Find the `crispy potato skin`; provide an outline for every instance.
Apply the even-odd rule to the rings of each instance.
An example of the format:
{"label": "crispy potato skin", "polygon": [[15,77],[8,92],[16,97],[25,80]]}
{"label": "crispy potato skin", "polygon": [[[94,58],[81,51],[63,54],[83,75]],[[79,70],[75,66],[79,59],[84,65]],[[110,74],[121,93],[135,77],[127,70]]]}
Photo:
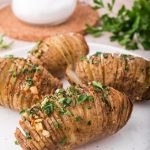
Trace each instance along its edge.
{"label": "crispy potato skin", "polygon": [[[32,109],[32,110],[36,109],[37,110],[34,114],[30,115],[24,115],[20,121],[20,125],[22,129],[30,135],[30,140],[23,134],[19,128],[16,129],[15,135],[21,147],[25,150],[70,150],[74,148],[87,143],[87,142],[103,138],[107,136],[111,135],[115,133],[125,125],[130,117],[132,110],[132,102],[128,99],[126,95],[112,88],[106,88],[109,92],[107,99],[108,104],[103,99],[103,92],[95,90],[93,86],[89,85],[90,86],[79,87],[75,87],[73,91],[78,91],[71,94],[70,92],[72,88],[68,88],[63,94],[56,94],[48,98],[44,98],[42,101],[46,103],[50,102],[54,104],[55,108],[51,114],[46,114],[42,104],[33,106],[28,112]],[[82,94],[87,95],[93,97],[93,100],[88,100],[83,102],[79,104],[78,102],[79,96]],[[59,100],[63,98],[71,98],[72,102],[69,106],[64,108],[62,102],[61,104]],[[36,127],[36,119],[40,119],[43,129],[39,131]],[[61,114],[60,111],[62,107],[66,111],[70,111],[70,114]],[[44,129],[48,132],[50,136],[46,137],[42,134]],[[55,123],[59,123],[59,126],[55,124]]]}
{"label": "crispy potato skin", "polygon": [[29,56],[29,59],[34,63],[42,64],[51,74],[58,77],[62,77],[63,76],[68,65],[73,64],[82,56],[83,56],[89,53],[89,49],[85,40],[83,36],[77,33],[66,33],[62,34],[59,34],[55,36],[50,36],[52,37],[47,38],[40,43],[37,49],[34,49]]}
{"label": "crispy potato skin", "polygon": [[96,56],[92,56],[88,59],[82,60],[77,62],[75,71],[77,75],[83,83],[87,83],[87,82],[95,80],[100,82],[106,85],[111,86],[120,91],[123,92],[129,96],[132,101],[137,101],[150,99],[150,62],[139,57],[135,57],[127,55],[107,54],[103,54]]}
{"label": "crispy potato skin", "polygon": [[61,82],[56,78],[55,78],[45,69],[41,66],[33,65],[31,62],[21,58],[0,58],[0,103],[2,106],[10,108],[18,111],[24,109],[29,108],[34,104],[40,101],[41,97],[54,92],[57,88],[62,86]]}

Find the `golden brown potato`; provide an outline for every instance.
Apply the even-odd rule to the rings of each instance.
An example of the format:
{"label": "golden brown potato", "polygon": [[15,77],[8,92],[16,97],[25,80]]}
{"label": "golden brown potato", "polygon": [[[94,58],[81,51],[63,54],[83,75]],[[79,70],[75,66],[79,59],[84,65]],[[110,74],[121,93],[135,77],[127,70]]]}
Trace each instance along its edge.
{"label": "golden brown potato", "polygon": [[49,72],[41,66],[33,65],[31,62],[21,58],[15,58],[9,57],[11,58],[0,58],[0,103],[2,106],[12,108],[10,109],[21,110],[27,108],[29,108],[34,104],[40,101],[42,96],[44,96],[50,93],[53,93],[57,88],[62,86],[61,82],[57,79],[52,76]]}
{"label": "golden brown potato", "polygon": [[17,127],[15,134],[16,138],[20,145],[24,150],[71,150],[71,149],[87,143],[87,142],[103,138],[110,135],[114,134],[126,124],[129,118],[132,111],[132,104],[127,96],[116,90],[112,88],[104,86],[97,82],[93,81],[90,85],[86,86],[80,86],[76,87],[72,86],[66,90],[62,89],[58,89],[55,94],[50,96],[46,96],[40,104],[36,105],[22,113],[22,118],[20,121],[20,125],[24,132],[24,133]]}
{"label": "golden brown potato", "polygon": [[[130,55],[107,54],[104,54],[96,53],[96,54],[88,58],[83,56],[82,60],[81,60],[76,63],[75,70],[75,74],[77,75],[76,80],[78,77],[78,84],[81,80],[83,83],[87,83],[94,80],[98,81],[104,84],[105,85],[113,87],[118,90],[125,93],[126,94],[134,101],[135,100],[139,101],[143,99],[144,100],[149,99],[150,97],[150,62],[139,57],[135,57]],[[67,70],[68,77],[71,74],[70,66]],[[72,80],[74,83],[73,79],[69,79]]]}
{"label": "golden brown potato", "polygon": [[89,49],[87,45],[83,36],[77,33],[65,33],[63,34],[57,34],[56,36],[52,36],[40,42],[38,46],[33,50],[32,50],[30,56],[29,54],[29,59],[34,63],[42,64],[51,74],[58,77],[62,77],[63,76],[68,65],[73,64],[82,56],[88,54]]}

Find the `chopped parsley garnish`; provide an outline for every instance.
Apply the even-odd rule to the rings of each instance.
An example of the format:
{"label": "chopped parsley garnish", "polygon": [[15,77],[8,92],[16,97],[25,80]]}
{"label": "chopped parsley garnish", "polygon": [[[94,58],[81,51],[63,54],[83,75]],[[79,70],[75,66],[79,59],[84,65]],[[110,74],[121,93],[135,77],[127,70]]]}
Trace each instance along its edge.
{"label": "chopped parsley garnish", "polygon": [[37,41],[34,48],[32,49],[35,50],[39,49],[39,47],[42,42],[43,41]]}
{"label": "chopped parsley garnish", "polygon": [[108,54],[104,53],[103,56],[106,60],[108,58]]}
{"label": "chopped parsley garnish", "polygon": [[59,143],[62,145],[65,145],[67,142],[67,137],[66,136],[62,138]]}
{"label": "chopped parsley garnish", "polygon": [[53,123],[55,128],[58,128],[56,129],[61,128],[61,124],[57,121]]}
{"label": "chopped parsley garnish", "polygon": [[106,91],[103,93],[102,100],[110,109],[111,110],[112,110],[111,105],[108,100],[108,97],[109,93],[110,92]]}
{"label": "chopped parsley garnish", "polygon": [[79,95],[79,96],[77,100],[77,104],[80,104],[86,101],[93,101],[95,99],[91,96],[89,96],[83,94]]}
{"label": "chopped parsley garnish", "polygon": [[30,117],[31,116],[35,114],[39,111],[39,109],[36,105],[35,107],[31,108],[29,112]]}
{"label": "chopped parsley garnish", "polygon": [[96,52],[96,53],[91,56],[101,56],[102,53],[100,52]]}
{"label": "chopped parsley garnish", "polygon": [[25,109],[21,110],[19,113],[20,115],[24,114],[27,110]]}
{"label": "chopped parsley garnish", "polygon": [[32,78],[28,77],[26,80],[27,83],[29,87],[32,87],[34,84]]}
{"label": "chopped parsley garnish", "polygon": [[102,100],[110,109],[110,111],[111,109],[112,111],[111,106],[108,99],[109,91],[108,87],[103,85],[99,82],[93,81],[92,84],[95,90],[98,91],[102,91],[103,93]]}
{"label": "chopped parsley garnish", "polygon": [[72,115],[72,112],[68,110],[67,109],[64,113],[64,115]]}
{"label": "chopped parsley garnish", "polygon": [[129,68],[126,64],[125,67],[125,71],[129,71]]}
{"label": "chopped parsley garnish", "polygon": [[63,109],[65,108],[60,108],[59,113],[62,115],[72,115],[72,113],[68,110]]}
{"label": "chopped parsley garnish", "polygon": [[30,139],[32,139],[29,133],[27,132],[25,132],[25,135],[26,139],[32,140]]}
{"label": "chopped parsley garnish", "polygon": [[61,98],[59,101],[59,103],[63,104],[63,107],[67,107],[71,105],[72,101],[72,99],[70,98]]}
{"label": "chopped parsley garnish", "polygon": [[87,56],[82,56],[81,55],[80,60],[84,61],[82,60],[87,60]]}
{"label": "chopped parsley garnish", "polygon": [[23,73],[28,73],[29,72],[28,68],[24,68],[20,71]]}
{"label": "chopped parsley garnish", "polygon": [[125,61],[125,71],[129,71],[128,60],[129,60],[129,56],[124,54],[123,53],[120,57],[122,60],[122,57]]}
{"label": "chopped parsley garnish", "polygon": [[75,116],[75,121],[78,122],[79,122],[83,119],[82,118],[81,116],[77,116],[76,118]]}
{"label": "chopped parsley garnish", "polygon": [[41,73],[41,69],[36,65],[30,64],[27,65],[31,67],[32,67],[31,72],[36,73],[34,72]]}
{"label": "chopped parsley garnish", "polygon": [[73,86],[71,86],[67,89],[66,93],[68,96],[77,95],[79,94],[79,90]]}
{"label": "chopped parsley garnish", "polygon": [[14,70],[12,73],[12,75],[14,78],[17,77],[17,72]]}
{"label": "chopped parsley garnish", "polygon": [[50,115],[54,112],[55,106],[56,105],[52,102],[46,102],[46,104],[41,108],[44,110],[45,114]]}
{"label": "chopped parsley garnish", "polygon": [[102,90],[103,91],[104,90],[104,86],[99,82],[93,81],[92,84],[93,86],[96,91]]}
{"label": "chopped parsley garnish", "polygon": [[19,142],[18,141],[14,141],[15,146],[16,145],[19,145]]}
{"label": "chopped parsley garnish", "polygon": [[92,56],[88,59],[88,63],[93,64],[99,64],[100,62],[101,61],[97,59]]}
{"label": "chopped parsley garnish", "polygon": [[14,55],[6,55],[3,57],[7,58],[11,58],[9,59],[14,58]]}
{"label": "chopped parsley garnish", "polygon": [[63,94],[65,91],[62,87],[61,89],[57,89],[55,92],[59,95],[59,94]]}

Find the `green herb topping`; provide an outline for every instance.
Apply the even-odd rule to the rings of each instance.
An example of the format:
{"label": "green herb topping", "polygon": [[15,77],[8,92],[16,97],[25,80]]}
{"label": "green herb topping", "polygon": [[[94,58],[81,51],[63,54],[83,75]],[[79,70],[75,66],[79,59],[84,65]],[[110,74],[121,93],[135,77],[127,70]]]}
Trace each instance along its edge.
{"label": "green herb topping", "polygon": [[15,146],[16,145],[19,145],[19,142],[18,141],[14,141]]}
{"label": "green herb topping", "polygon": [[59,101],[59,103],[63,104],[63,107],[67,107],[71,105],[72,101],[72,99],[70,98],[61,98]]}
{"label": "green herb topping", "polygon": [[77,104],[80,104],[86,101],[92,101],[93,103],[94,99],[92,96],[89,96],[82,94],[80,95],[79,96],[77,100]]}
{"label": "green herb topping", "polygon": [[60,129],[61,128],[61,124],[57,121],[53,123],[55,128],[59,129],[58,128]]}
{"label": "green herb topping", "polygon": [[36,106],[32,108],[28,111],[28,112],[30,116],[32,116],[38,112],[39,112],[39,108]]}
{"label": "green herb topping", "polygon": [[93,81],[92,84],[94,88],[97,92],[100,91],[104,92],[103,93],[102,100],[110,109],[111,111],[112,109],[108,99],[109,94],[109,90],[108,87],[103,85],[99,82]]}
{"label": "green herb topping", "polygon": [[63,145],[65,145],[67,142],[67,137],[66,136],[64,137],[60,140],[60,144]]}
{"label": "green herb topping", "polygon": [[128,60],[129,60],[129,56],[124,54],[123,53],[120,57],[124,59],[125,61],[125,71],[129,71]]}
{"label": "green herb topping", "polygon": [[25,135],[26,139],[31,140],[32,139],[29,133],[27,132],[25,132]]}
{"label": "green herb topping", "polygon": [[10,59],[15,57],[13,56],[15,55],[5,55],[5,58],[10,58]]}
{"label": "green herb topping", "polygon": [[60,93],[60,95],[64,93],[65,91],[62,87],[61,89],[57,89],[55,92],[59,95]]}
{"label": "green herb topping", "polygon": [[20,71],[23,73],[28,73],[29,72],[28,68],[24,68]]}
{"label": "green herb topping", "polygon": [[45,114],[50,115],[53,113],[55,106],[55,104],[53,102],[50,101],[46,102],[46,104],[41,108],[44,110]]}
{"label": "green herb topping", "polygon": [[28,77],[26,80],[27,83],[29,87],[32,87],[34,84],[32,78]]}
{"label": "green herb topping", "polygon": [[81,116],[77,116],[76,118],[75,116],[75,121],[78,122],[79,122],[83,119],[82,118]]}
{"label": "green herb topping", "polygon": [[101,56],[102,53],[100,52],[96,52],[96,53],[91,56]]}
{"label": "green herb topping", "polygon": [[31,72],[35,73],[36,72],[41,73],[41,69],[36,65],[30,64],[27,65],[31,67],[32,67]]}
{"label": "green herb topping", "polygon": [[20,115],[24,114],[27,110],[25,109],[21,110],[19,113]]}
{"label": "green herb topping", "polygon": [[87,56],[81,56],[80,59],[81,61],[86,60],[87,60]]}
{"label": "green herb topping", "polygon": [[62,115],[72,115],[72,112],[68,111],[70,110],[65,110],[64,108],[60,108],[59,113]]}

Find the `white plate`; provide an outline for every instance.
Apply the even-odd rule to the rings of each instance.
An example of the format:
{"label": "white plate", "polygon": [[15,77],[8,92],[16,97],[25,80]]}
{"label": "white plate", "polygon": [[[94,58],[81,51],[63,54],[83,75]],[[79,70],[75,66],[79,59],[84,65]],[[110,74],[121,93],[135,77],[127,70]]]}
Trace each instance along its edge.
{"label": "white plate", "polygon": [[[103,140],[94,142],[86,145],[78,149],[79,150],[150,150],[150,116],[149,118],[150,110],[150,101],[146,101],[141,103],[135,104],[133,112],[131,118],[125,127],[122,129],[116,134]],[[21,150],[21,148],[20,147],[15,145],[14,142],[15,141],[14,134],[15,129],[18,124],[18,121],[20,117],[17,112],[16,112],[0,107],[0,150]],[[90,49],[90,54],[92,54],[96,52],[97,51],[114,53],[118,53],[131,54],[135,55],[135,54],[125,50],[121,50],[117,48],[111,47],[104,45],[89,43]],[[27,56],[27,52],[33,47],[32,43],[30,46],[20,49],[0,53],[0,56],[9,55],[7,54],[12,54],[16,56],[25,57]]]}

